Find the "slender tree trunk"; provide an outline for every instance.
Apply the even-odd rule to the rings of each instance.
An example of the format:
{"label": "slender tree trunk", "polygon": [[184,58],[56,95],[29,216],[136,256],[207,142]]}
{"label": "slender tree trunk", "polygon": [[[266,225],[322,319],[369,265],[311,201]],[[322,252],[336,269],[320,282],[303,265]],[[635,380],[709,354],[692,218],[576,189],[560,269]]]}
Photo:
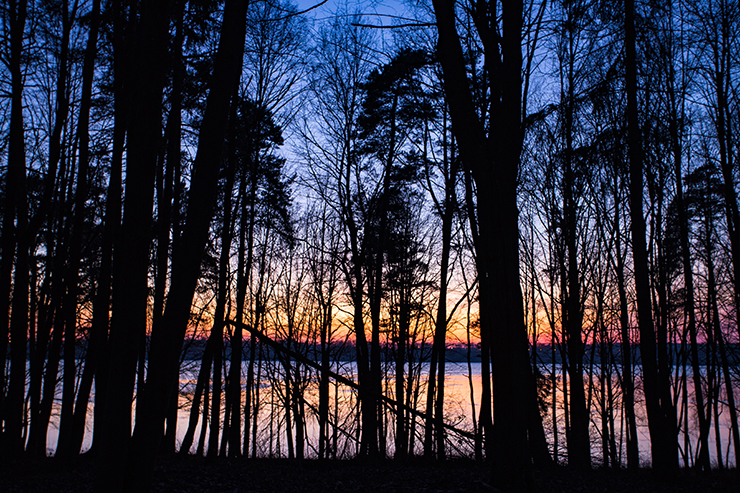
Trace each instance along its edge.
{"label": "slender tree trunk", "polygon": [[[383,394],[382,381],[380,334],[381,316],[381,305],[384,291],[383,278],[383,271],[388,232],[388,213],[392,168],[394,158],[396,127],[396,112],[398,97],[394,95],[391,113],[389,117],[391,121],[390,135],[388,147],[389,151],[384,168],[383,181],[377,214],[379,221],[378,229],[372,266],[368,270],[367,277],[370,282],[368,288],[368,295],[370,303],[371,333],[370,362],[371,390],[377,397]],[[384,421],[384,405],[381,399],[376,397],[376,420],[377,426],[379,455],[384,458],[386,454],[386,437]]]}
{"label": "slender tree trunk", "polygon": [[[10,43],[11,47],[8,65],[11,75],[11,128],[8,135],[8,164],[3,183],[5,192],[2,213],[2,235],[0,241],[2,256],[0,256],[0,361],[2,370],[0,374],[0,410],[4,409],[3,402],[6,392],[6,362],[9,339],[10,316],[10,302],[13,284],[12,275],[17,239],[16,224],[15,226],[17,194],[21,192],[15,188],[20,180],[19,173],[25,170],[25,157],[23,127],[23,101],[22,97],[23,85],[21,59],[26,16],[26,1],[11,1],[8,5],[8,16],[10,20]],[[6,419],[3,413],[0,420]]]}
{"label": "slender tree trunk", "polygon": [[169,455],[175,455],[177,443],[177,427],[179,406],[180,388],[180,383],[179,378],[174,380],[172,385],[172,398],[166,414],[166,421],[165,432],[161,447],[162,452]]}
{"label": "slender tree trunk", "polygon": [[[79,135],[83,125],[88,126],[89,117],[81,114],[78,123],[79,156],[77,170],[77,180],[75,192],[74,209],[70,211],[70,217],[68,224],[70,228],[65,275],[66,293],[63,304],[63,309],[65,318],[63,384],[59,439],[57,449],[61,448],[62,455],[68,455],[71,436],[73,418],[77,369],[76,364],[77,306],[80,260],[82,241],[82,227],[85,216],[84,211],[87,190],[88,156],[88,136]],[[70,14],[67,0],[62,2],[62,33],[59,77],[57,81],[57,118],[62,118],[62,122],[55,122],[55,132],[59,128],[59,133],[52,136],[54,144],[61,147],[61,133],[68,111],[68,98],[66,91],[68,66],[69,37],[72,24],[75,20],[76,12]],[[70,175],[70,190],[73,179]]]}
{"label": "slender tree trunk", "polygon": [[[256,201],[258,181],[258,155],[252,155],[250,159],[249,183],[250,187],[247,201],[247,178],[246,173],[241,173],[240,184],[240,194],[243,202],[240,220],[240,262],[246,256],[246,263],[239,269],[238,278],[242,282],[241,292],[239,286],[237,297],[242,300],[237,305],[237,311],[243,305],[251,275],[254,258],[254,239],[256,211]],[[250,431],[252,420],[252,396],[255,392],[254,385],[254,368],[256,353],[256,339],[250,336],[250,360],[247,373],[245,406],[244,411],[244,420],[245,434],[243,452],[244,457],[249,456]],[[260,299],[260,291],[256,296],[252,320],[254,327],[259,327],[262,310]],[[245,229],[247,232],[245,240],[246,244],[242,243]],[[247,206],[249,211],[247,216]]]}
{"label": "slender tree trunk", "polygon": [[630,209],[635,283],[643,376],[643,381],[648,422],[651,440],[652,462],[654,470],[663,472],[675,469],[678,462],[675,430],[671,430],[661,402],[660,384],[656,356],[656,337],[652,313],[646,241],[646,232],[643,205],[643,161],[641,135],[637,103],[637,74],[634,0],[625,0],[625,66],[630,172]]}
{"label": "slender tree trunk", "polygon": [[[489,332],[480,330],[481,368],[481,397],[479,423],[480,446],[482,457],[484,447],[486,458],[492,450],[493,420],[491,409],[492,401],[490,351]],[[467,169],[465,173],[466,201],[468,216],[474,247],[478,250],[480,241],[478,232],[477,219],[474,214],[475,208],[473,197],[473,187],[471,174]],[[487,281],[478,278],[479,291],[488,289]],[[482,319],[487,316],[487,311],[483,308],[479,308],[479,325],[483,324]],[[476,268],[480,272],[481,268],[477,266],[476,258]]]}
{"label": "slender tree trunk", "polygon": [[[446,337],[447,327],[447,313],[446,306],[447,302],[448,272],[451,238],[453,201],[451,197],[450,200],[446,200],[445,213],[443,220],[443,230],[440,281],[440,288],[438,302],[438,308],[435,326],[435,339],[434,343],[438,360],[437,391],[434,409],[434,425],[436,437],[436,451],[438,460],[444,460],[446,456],[445,444],[444,421]],[[426,411],[431,416],[431,408]],[[451,190],[450,194],[455,193]]]}
{"label": "slender tree trunk", "polygon": [[[203,400],[203,408],[201,425],[198,443],[196,451],[196,456],[201,457],[204,455],[204,451],[208,426],[208,421],[210,414],[209,410],[210,400],[210,379],[206,379]],[[210,367],[209,370],[208,377],[210,377]]]}
{"label": "slender tree trunk", "polygon": [[[614,404],[615,400],[613,392],[612,373],[610,370],[607,377],[607,396],[609,408],[609,420],[611,433],[609,446],[612,468],[617,469],[621,467],[621,462],[620,458],[621,452],[621,446],[620,449],[620,454],[617,453],[617,447],[616,432],[614,414],[615,413]],[[610,339],[608,347],[609,361],[610,365],[614,365],[614,349],[612,341]]]}
{"label": "slender tree trunk", "polygon": [[[236,458],[242,456],[241,421],[242,412],[241,405],[241,392],[243,332],[241,326],[237,325],[233,329],[230,340],[231,350],[231,358],[229,370],[229,386],[227,390],[230,406],[229,413],[230,417],[228,437],[229,446],[228,453],[230,458]],[[246,173],[241,172],[239,182],[238,202],[235,209],[240,219],[239,235],[237,249],[236,312],[235,317],[237,322],[244,323],[244,306],[246,298],[248,275],[245,256],[246,238],[245,217],[247,213],[246,192]],[[236,161],[234,142],[236,138],[235,132],[236,122],[236,103],[237,93],[233,98],[230,118],[229,135],[229,141],[233,144],[229,145],[229,159]]]}
{"label": "slender tree trunk", "polygon": [[727,406],[730,414],[730,424],[736,465],[740,456],[740,430],[738,424],[737,410],[735,406],[735,399],[731,373],[723,334],[720,327],[719,316],[716,303],[715,304],[715,321],[713,325],[716,340],[718,345],[720,360],[725,386],[727,402]]}
{"label": "slender tree trunk", "polygon": [[613,258],[615,263],[614,267],[617,278],[617,287],[619,303],[619,312],[622,377],[623,402],[626,425],[627,457],[627,467],[632,470],[639,467],[638,437],[637,433],[635,409],[634,384],[632,369],[632,344],[630,336],[629,313],[626,289],[624,257],[622,253],[622,243],[620,239],[620,212],[616,171],[616,167],[613,187],[615,208],[614,209],[614,240],[615,254]]}
{"label": "slender tree trunk", "polygon": [[32,425],[31,434],[29,444],[34,455],[42,457],[46,455],[47,438],[48,434],[48,427],[56,394],[56,386],[58,373],[63,332],[63,314],[60,301],[55,310],[54,325],[53,332],[49,348],[44,379],[43,392],[38,414],[33,417],[37,419]]}
{"label": "slender tree trunk", "polygon": [[252,423],[251,432],[251,449],[252,451],[251,456],[256,459],[257,455],[257,435],[259,419],[260,401],[260,386],[259,384],[262,380],[262,366],[264,353],[262,345],[259,349],[259,358],[256,377],[256,384],[254,387],[254,401],[252,405],[252,414],[251,419]]}
{"label": "slender tree trunk", "polygon": [[[88,192],[87,177],[89,166],[89,124],[95,61],[97,54],[97,42],[100,13],[100,0],[93,0],[90,16],[90,26],[83,67],[83,84],[78,126],[79,158],[77,188],[75,202],[75,211],[70,258],[70,270],[72,277],[67,284],[71,290],[70,297],[77,297],[76,289],[71,288],[78,285],[78,273],[80,261],[82,228],[85,215],[85,204]],[[83,439],[89,399],[98,358],[97,349],[91,337],[88,342],[85,365],[80,382],[71,423],[67,421],[66,427],[62,417],[57,454],[58,456],[79,454]],[[74,358],[74,343],[75,335],[71,334],[68,326],[66,337],[72,335],[71,341],[65,341],[65,357],[68,350]],[[67,324],[76,324],[76,298],[72,304],[75,312],[68,315]],[[73,377],[65,377],[65,387],[68,381],[74,385],[74,380],[67,380]],[[65,372],[68,363],[65,359]]]}
{"label": "slender tree trunk", "polygon": [[600,393],[599,400],[601,428],[602,468],[608,468],[610,464],[609,443],[610,431],[609,433],[608,406],[606,391],[607,385],[607,358],[605,338],[605,327],[602,320],[599,320],[599,347],[600,369],[599,381]]}
{"label": "slender tree trunk", "polygon": [[[564,164],[562,189],[563,197],[563,232],[565,249],[562,268],[564,301],[563,303],[564,333],[568,355],[568,369],[570,381],[570,426],[568,435],[568,465],[578,469],[587,469],[591,467],[589,425],[589,414],[586,403],[583,379],[583,356],[584,350],[582,336],[583,311],[581,305],[581,292],[578,256],[578,239],[577,235],[578,213],[573,152],[573,125],[575,109],[574,66],[573,40],[574,29],[566,29],[567,43],[570,49],[567,55],[565,79],[567,79],[567,90],[561,93],[561,99],[564,107],[563,138],[565,145],[563,160]],[[573,9],[567,8],[568,21],[575,24]]]}
{"label": "slender tree trunk", "polygon": [[[396,415],[396,423],[395,452],[394,457],[398,459],[404,459],[408,451],[408,441],[405,410],[400,406],[404,401],[406,377],[405,371],[406,355],[406,347],[409,329],[408,302],[407,297],[405,293],[401,293],[401,297],[399,305],[398,336],[396,356],[395,381]],[[400,291],[404,291],[406,288],[402,286]]]}
{"label": "slender tree trunk", "polygon": [[[687,317],[687,330],[689,337],[689,347],[691,358],[696,406],[696,411],[699,423],[699,446],[698,467],[705,470],[710,470],[709,447],[707,434],[702,432],[706,427],[706,419],[699,358],[695,309],[693,273],[691,259],[687,211],[683,193],[683,185],[681,164],[682,156],[678,130],[678,117],[676,111],[676,104],[672,101],[672,115],[669,127],[671,134],[674,163],[674,171],[676,182],[675,202],[678,213],[680,241],[685,291],[684,309]],[[675,93],[671,90],[670,94],[675,97]]]}
{"label": "slender tree trunk", "polygon": [[[42,295],[37,313],[36,331],[29,332],[33,337],[30,356],[30,379],[28,393],[30,412],[29,420],[30,424],[28,434],[29,438],[25,449],[31,455],[41,455],[41,451],[45,452],[45,443],[42,448],[37,446],[38,426],[40,422],[39,417],[41,410],[42,383],[44,376],[44,368],[47,358],[55,308],[55,300],[58,298],[53,296],[50,287],[52,273],[47,272],[41,289]],[[53,253],[55,246],[47,243],[47,246]],[[36,283],[32,280],[31,285]]]}
{"label": "slender tree trunk", "polygon": [[[707,338],[711,349],[715,367],[720,365],[721,374],[717,372],[717,383],[715,389],[714,410],[717,458],[718,467],[722,469],[722,444],[718,411],[720,396],[720,379],[724,378],[727,396],[727,403],[730,415],[730,426],[736,454],[740,449],[740,431],[738,430],[737,411],[734,405],[734,392],[728,365],[721,324],[717,296],[717,290],[711,233],[715,229],[710,218],[708,222],[706,243],[707,247],[707,285],[710,316],[711,321],[708,330],[714,335]],[[714,385],[709,378],[709,385]]]}
{"label": "slender tree trunk", "polygon": [[[158,181],[161,185],[157,193],[158,199],[156,271],[152,326],[160,325],[163,312],[171,243],[170,238],[173,215],[172,206],[175,186],[175,175],[181,164],[181,119],[183,71],[182,54],[182,47],[184,40],[183,23],[185,4],[184,0],[177,0],[175,19],[176,29],[171,51],[172,65],[170,107],[165,131],[166,153],[166,163],[163,178],[162,169],[158,170]],[[171,399],[167,419],[166,430],[162,448],[164,452],[175,453],[178,399]],[[179,381],[173,384],[173,395],[179,394]]]}
{"label": "slender tree trunk", "polygon": [[294,388],[292,393],[293,399],[293,415],[295,422],[295,434],[296,458],[300,461],[305,457],[305,417],[301,384],[302,380],[300,370],[301,366],[299,362],[296,362],[294,369],[293,384]]}
{"label": "slender tree trunk", "polygon": [[[350,183],[351,175],[351,168],[348,162],[339,186],[345,191],[343,217],[350,241],[350,247],[352,255],[352,264],[349,282],[350,286],[350,293],[353,304],[353,326],[355,334],[355,343],[358,377],[360,384],[358,395],[361,405],[361,436],[360,457],[375,457],[378,453],[378,439],[377,435],[378,423],[376,410],[377,406],[374,390],[370,388],[372,384],[370,373],[370,358],[365,330],[363,311],[363,296],[364,288],[358,227],[355,222]],[[346,144],[348,152],[351,148],[350,144]]]}
{"label": "slender tree trunk", "polygon": [[[32,369],[31,394],[32,414],[29,441],[27,449],[32,455],[46,456],[48,426],[54,401],[64,326],[64,316],[63,307],[65,295],[64,270],[69,244],[69,228],[64,219],[71,216],[69,209],[63,204],[70,204],[71,191],[67,185],[69,181],[67,159],[61,159],[58,180],[60,190],[52,199],[55,204],[60,204],[49,215],[49,225],[46,236],[46,247],[52,253],[51,272],[47,277],[50,289],[50,294],[48,304],[50,308],[46,314],[44,326],[39,337],[39,342],[43,341],[43,349],[37,352],[37,357]],[[44,375],[44,365],[47,369]]]}
{"label": "slender tree trunk", "polygon": [[[244,457],[249,457],[250,432],[252,423],[252,413],[257,414],[252,409],[257,407],[252,405],[252,397],[255,393],[254,368],[256,353],[256,340],[254,336],[250,336],[250,359],[247,373],[246,390],[246,399],[244,411],[245,425],[245,433],[243,453]],[[252,456],[254,459],[254,452]]]}
{"label": "slender tree trunk", "polygon": [[[319,459],[323,459],[327,457],[330,449],[328,437],[329,413],[329,387],[330,381],[328,373],[330,369],[330,335],[332,319],[332,308],[331,299],[325,301],[322,295],[322,317],[320,331],[320,338],[321,372],[319,386]],[[321,289],[320,285],[317,289]]]}
{"label": "slender tree trunk", "polygon": [[[28,316],[28,266],[29,240],[27,236],[28,220],[28,207],[26,187],[26,169],[22,93],[23,89],[22,54],[26,15],[26,1],[12,1],[9,9],[10,27],[10,54],[9,67],[11,74],[11,113],[8,140],[8,168],[6,179],[7,202],[12,202],[12,206],[6,207],[3,230],[3,258],[5,262],[12,262],[15,249],[15,268],[13,276],[9,331],[10,335],[10,378],[5,402],[1,402],[4,422],[3,438],[4,452],[10,455],[17,455],[23,452],[25,447],[23,433],[26,373]],[[3,308],[3,319],[8,315],[7,307]],[[9,272],[9,266],[2,266],[3,273]],[[7,334],[5,327],[0,327],[3,334]]]}
{"label": "slender tree trunk", "polygon": [[129,36],[125,34],[125,20],[120,1],[116,0],[112,3],[114,66],[114,117],[110,175],[106,202],[101,251],[101,258],[93,309],[93,318],[91,332],[91,345],[95,346],[95,351],[101,364],[96,363],[95,374],[95,400],[92,450],[98,451],[101,446],[105,420],[105,404],[107,392],[108,370],[109,364],[103,363],[110,360],[109,334],[110,320],[109,312],[111,305],[113,266],[113,247],[119,240],[121,221],[123,154],[129,115],[129,106],[130,84],[124,80],[130,75],[126,69],[130,48]]}
{"label": "slender tree trunk", "polygon": [[214,340],[213,387],[211,393],[212,402],[209,441],[209,445],[207,453],[208,457],[216,457],[219,452],[219,434],[221,422],[222,374],[223,337],[224,322],[226,315],[226,306],[229,289],[228,288],[229,266],[232,236],[232,197],[235,174],[235,162],[227,164],[227,179],[224,191],[224,200],[223,207],[224,213],[221,238],[221,250],[219,262],[219,269],[217,299],[211,336]]}
{"label": "slender tree trunk", "polygon": [[436,457],[441,460],[445,460],[444,404],[445,358],[447,323],[447,299],[449,262],[451,246],[453,215],[456,201],[455,188],[458,172],[457,160],[448,154],[447,131],[447,114],[445,111],[443,125],[443,141],[445,184],[445,195],[442,209],[437,211],[442,217],[442,250],[440,260],[440,284],[434,336],[427,389],[427,419],[425,431],[425,456],[432,457],[432,430],[436,431]]}
{"label": "slender tree trunk", "polygon": [[224,373],[225,377],[224,386],[224,415],[222,431],[218,455],[222,457],[226,457],[228,447],[230,431],[231,394],[229,392],[230,384],[226,367],[224,363]]}
{"label": "slender tree trunk", "polygon": [[[192,446],[199,418],[201,401],[208,386],[210,377],[215,342],[210,336],[206,343],[199,368],[199,372],[193,397],[187,429],[180,447],[180,454],[185,455],[189,454]],[[205,427],[207,416],[203,416],[203,427]]]}

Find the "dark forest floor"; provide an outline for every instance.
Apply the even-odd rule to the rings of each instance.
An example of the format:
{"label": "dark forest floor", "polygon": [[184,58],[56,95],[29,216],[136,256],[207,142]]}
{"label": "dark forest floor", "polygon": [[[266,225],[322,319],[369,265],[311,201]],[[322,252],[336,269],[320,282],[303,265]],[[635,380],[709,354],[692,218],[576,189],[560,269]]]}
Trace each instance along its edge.
{"label": "dark forest floor", "polygon": [[[490,477],[487,465],[465,460],[454,460],[443,463],[432,463],[420,460],[365,463],[354,461],[328,461],[322,463],[310,460],[299,462],[278,459],[234,460],[219,459],[211,461],[196,457],[162,458],[156,468],[152,492],[211,492],[216,493],[279,492],[283,493],[378,492],[496,492],[489,484]],[[740,493],[740,480],[734,471],[714,471],[709,474],[699,474],[689,471],[681,471],[669,478],[660,478],[647,469],[635,472],[594,470],[580,474],[564,468],[535,472],[536,491],[543,493],[566,492],[642,493],[685,492],[725,492]],[[76,460],[64,462],[54,459],[5,461],[0,466],[0,493],[30,492],[91,492],[94,459],[83,456]]]}

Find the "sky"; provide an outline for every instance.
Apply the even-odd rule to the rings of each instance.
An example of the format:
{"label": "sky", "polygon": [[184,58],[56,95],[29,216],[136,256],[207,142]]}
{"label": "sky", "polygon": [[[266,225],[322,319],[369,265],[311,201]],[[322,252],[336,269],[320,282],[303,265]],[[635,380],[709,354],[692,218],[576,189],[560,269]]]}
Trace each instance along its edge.
{"label": "sky", "polygon": [[404,3],[395,0],[389,1],[377,1],[373,0],[369,1],[335,0],[297,0],[296,3],[300,11],[312,9],[308,14],[316,18],[317,20],[329,18],[334,15],[337,10],[338,6],[347,5],[349,11],[356,10],[351,6],[356,5],[356,9],[366,15],[368,24],[389,26],[393,24],[393,17],[403,17],[405,8]]}

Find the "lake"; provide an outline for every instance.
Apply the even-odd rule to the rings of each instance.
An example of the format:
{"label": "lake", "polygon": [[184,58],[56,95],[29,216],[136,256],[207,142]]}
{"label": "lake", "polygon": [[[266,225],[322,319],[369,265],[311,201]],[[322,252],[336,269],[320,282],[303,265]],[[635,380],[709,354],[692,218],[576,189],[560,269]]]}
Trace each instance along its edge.
{"label": "lake", "polygon": [[[259,389],[258,422],[255,451],[258,456],[269,457],[287,456],[287,446],[283,379],[275,380],[270,374],[281,375],[282,364],[273,360],[263,360]],[[479,408],[481,392],[480,362],[470,363],[471,377],[467,363],[448,362],[446,366],[445,403],[445,418],[447,423],[464,432],[472,433]],[[330,412],[332,416],[329,437],[337,458],[352,458],[358,451],[357,395],[355,390],[332,380],[330,387]],[[317,415],[318,403],[318,387],[315,375],[307,372],[304,390],[306,451],[307,457],[316,456],[319,431]],[[591,406],[591,449],[594,465],[602,462],[601,418],[600,405],[602,394],[599,381],[599,368],[594,366],[592,383],[586,376],[586,390]],[[177,437],[179,446],[188,425],[190,406],[199,368],[198,362],[187,362],[181,371]],[[711,461],[715,466],[718,458],[716,444],[718,431],[724,464],[735,465],[735,458],[730,436],[729,413],[724,405],[720,405],[719,429],[715,430],[714,419],[709,436]],[[636,370],[636,410],[641,464],[650,465],[650,443],[638,366]],[[685,456],[695,455],[698,438],[698,424],[693,403],[693,380],[688,378],[689,408],[688,416],[680,420],[682,426],[688,417],[689,431],[688,436],[689,448],[684,454],[685,440],[683,428],[679,431],[682,465]],[[621,397],[617,376],[612,375],[612,384],[614,411],[614,432],[621,462],[626,463],[625,438],[622,429]],[[562,384],[559,378],[556,393],[556,421],[558,429],[557,457],[561,461],[567,460]],[[449,430],[448,435],[448,454],[471,457],[474,452],[473,440]],[[428,364],[414,366],[414,373],[422,383],[413,394],[417,409],[423,411],[426,403],[425,386]],[[61,394],[60,385],[48,434],[47,454],[53,454],[56,447]],[[542,415],[548,442],[552,451],[555,436],[553,427],[552,394],[545,396],[548,407]],[[416,417],[412,425],[414,449],[416,453],[422,453],[424,432],[422,418]],[[356,365],[352,362],[333,362],[331,370],[356,380]],[[393,430],[395,420],[390,409],[386,414],[387,454],[393,455]],[[388,362],[384,369],[388,376],[385,386],[386,395],[394,395],[394,363]],[[89,449],[92,439],[92,418],[93,394],[82,450]],[[195,453],[202,421],[200,419],[191,452]],[[541,373],[548,377],[552,364],[540,367]],[[244,388],[248,364],[243,362],[242,383]],[[556,375],[563,375],[559,363],[555,367]],[[684,411],[679,399],[679,413]],[[246,395],[242,391],[242,403]]]}

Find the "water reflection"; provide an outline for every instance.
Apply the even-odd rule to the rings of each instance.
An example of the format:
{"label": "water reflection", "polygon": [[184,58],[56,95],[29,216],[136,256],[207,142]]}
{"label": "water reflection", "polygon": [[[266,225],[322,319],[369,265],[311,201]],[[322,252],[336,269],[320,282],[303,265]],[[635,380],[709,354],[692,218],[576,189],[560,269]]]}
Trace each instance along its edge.
{"label": "water reflection", "polygon": [[[473,457],[475,442],[468,436],[475,433],[481,398],[480,363],[448,363],[446,367],[445,392],[445,422],[464,433],[447,430],[447,454]],[[264,361],[255,393],[257,426],[254,445],[250,436],[250,453],[260,457],[286,457],[288,453],[284,368],[282,362]],[[590,428],[592,457],[595,464],[602,463],[604,447],[602,415],[607,415],[609,428],[613,426],[617,461],[624,465],[626,461],[626,438],[618,374],[611,377],[611,402],[608,398],[608,389],[602,389],[599,367],[594,367],[591,378],[585,378],[591,421]],[[351,458],[359,453],[359,420],[357,391],[333,380],[330,385],[330,411],[328,441],[330,456],[338,458]],[[565,401],[562,386],[562,368],[555,364],[557,383],[554,395],[548,385],[542,391],[543,408],[542,413],[546,436],[551,450],[560,462],[567,461]],[[678,440],[682,465],[693,465],[698,443],[698,424],[693,397],[693,379],[687,378],[687,399],[679,392],[677,411],[680,419]],[[316,375],[303,368],[303,407],[305,414],[305,456],[317,457],[319,432],[318,415],[319,390]],[[187,429],[199,368],[198,363],[190,362],[181,370],[177,436],[178,448]],[[729,415],[725,405],[721,404],[718,409],[719,425],[715,431],[714,422],[709,436],[710,454],[713,465],[717,465],[717,436],[720,441],[723,463],[732,466],[736,463],[731,442]],[[650,443],[644,402],[639,376],[636,381],[636,413],[641,464],[650,465]],[[426,401],[425,389],[428,365],[414,367],[415,377],[412,404],[423,412]],[[61,397],[60,385],[48,434],[47,453],[52,456],[56,448]],[[424,425],[421,417],[412,415],[410,424],[412,449],[418,454],[423,453]],[[384,425],[386,433],[386,454],[393,456],[395,418],[391,406],[387,406]],[[357,381],[356,366],[351,362],[334,362],[331,370]],[[95,400],[92,394],[82,450],[90,449],[92,440],[93,407]],[[386,371],[385,391],[390,397],[394,391],[393,368],[389,362]],[[201,414],[195,433],[195,440],[190,451],[196,453],[203,423]],[[539,368],[545,380],[550,381],[551,365]],[[244,362],[242,370],[242,390],[245,386],[248,363]],[[204,449],[207,450],[208,434],[206,429]],[[243,389],[241,397],[243,406],[246,396]],[[688,414],[683,413],[688,400]],[[638,366],[635,374],[641,374]],[[688,423],[688,434],[684,433]]]}

